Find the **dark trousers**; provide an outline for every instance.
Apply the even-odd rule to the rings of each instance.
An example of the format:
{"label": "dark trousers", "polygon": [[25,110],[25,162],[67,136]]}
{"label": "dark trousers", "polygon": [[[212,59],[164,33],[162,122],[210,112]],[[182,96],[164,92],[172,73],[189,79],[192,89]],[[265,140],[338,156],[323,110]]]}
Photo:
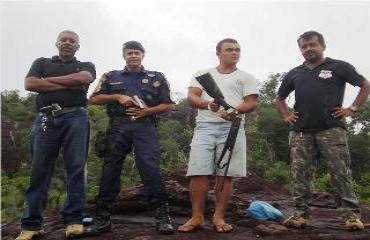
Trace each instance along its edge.
{"label": "dark trousers", "polygon": [[109,143],[110,153],[104,158],[104,162],[100,184],[99,193],[97,197],[97,201],[110,204],[114,202],[121,189],[120,180],[121,173],[124,160],[127,154],[134,150],[135,162],[147,193],[149,202],[162,201],[167,201],[168,197],[164,184],[160,169],[160,158],[159,135],[152,121],[129,121],[115,120],[111,122],[109,129]]}
{"label": "dark trousers", "polygon": [[22,229],[35,230],[41,229],[43,221],[42,213],[46,207],[47,203],[48,194],[51,184],[51,180],[54,170],[55,161],[59,154],[60,149],[62,148],[66,171],[67,187],[67,197],[60,211],[66,225],[82,222],[82,212],[85,204],[86,162],[88,150],[89,138],[89,119],[86,109],[80,109],[58,117],[38,115],[34,124],[31,130],[31,153],[32,163],[30,177],[30,184],[26,192],[27,207],[24,211],[22,218]]}

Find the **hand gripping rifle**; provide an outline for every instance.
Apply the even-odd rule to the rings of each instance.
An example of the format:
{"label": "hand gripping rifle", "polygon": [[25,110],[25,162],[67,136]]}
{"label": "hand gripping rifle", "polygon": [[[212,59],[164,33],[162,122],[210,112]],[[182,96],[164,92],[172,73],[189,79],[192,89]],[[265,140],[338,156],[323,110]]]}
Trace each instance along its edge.
{"label": "hand gripping rifle", "polygon": [[[224,177],[221,187],[221,192],[222,192],[229,168],[230,163],[232,154],[235,144],[238,132],[241,122],[241,116],[235,112],[235,108],[230,105],[226,102],[222,93],[210,73],[206,73],[195,78],[205,90],[207,94],[213,98],[215,103],[221,105],[225,110],[230,118],[231,122],[232,122],[230,130],[219,160],[218,160],[216,164],[217,168],[221,169],[225,168]],[[223,164],[220,163],[228,150],[229,152],[228,160]]]}

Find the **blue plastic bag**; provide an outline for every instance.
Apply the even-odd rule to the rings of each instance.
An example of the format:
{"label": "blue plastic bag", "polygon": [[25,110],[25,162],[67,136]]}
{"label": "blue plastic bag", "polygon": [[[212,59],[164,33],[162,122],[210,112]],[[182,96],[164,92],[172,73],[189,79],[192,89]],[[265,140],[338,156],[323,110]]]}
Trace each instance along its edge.
{"label": "blue plastic bag", "polygon": [[250,204],[249,208],[246,209],[247,215],[250,218],[260,220],[264,220],[281,221],[283,217],[283,214],[277,209],[268,203],[263,201],[254,201]]}

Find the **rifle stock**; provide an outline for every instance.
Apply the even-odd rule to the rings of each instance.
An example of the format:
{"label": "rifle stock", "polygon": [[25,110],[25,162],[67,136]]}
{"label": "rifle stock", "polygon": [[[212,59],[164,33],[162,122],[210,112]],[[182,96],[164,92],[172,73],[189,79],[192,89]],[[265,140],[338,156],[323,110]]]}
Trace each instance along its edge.
{"label": "rifle stock", "polygon": [[217,85],[211,74],[207,72],[205,74],[195,77],[196,79],[204,89],[208,95],[212,97],[213,98],[215,103],[221,105],[226,111],[230,109],[234,109],[233,107],[226,102],[223,95],[221,91]]}

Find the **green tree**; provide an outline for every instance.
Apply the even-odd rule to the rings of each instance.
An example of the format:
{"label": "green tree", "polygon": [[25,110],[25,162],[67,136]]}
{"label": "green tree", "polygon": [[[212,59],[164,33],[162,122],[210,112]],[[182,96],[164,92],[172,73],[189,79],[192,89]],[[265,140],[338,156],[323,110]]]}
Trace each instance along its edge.
{"label": "green tree", "polygon": [[29,121],[33,120],[35,116],[36,104],[36,94],[30,93],[25,97],[21,97],[19,94],[19,90],[13,90],[1,92],[1,108],[2,120],[21,121]]}
{"label": "green tree", "polygon": [[[277,111],[275,104],[275,100],[277,96],[277,88],[283,75],[284,74],[279,73],[269,75],[267,80],[263,82],[260,88],[260,105],[257,111],[257,115],[248,115],[246,123],[246,131],[248,142],[248,153],[249,165],[252,171],[258,175],[269,179],[281,184],[287,184],[289,177],[287,164],[289,160],[288,132],[288,127],[281,119]],[[275,170],[279,168],[279,172]]]}
{"label": "green tree", "polygon": [[364,133],[366,132],[360,132],[362,133],[354,134],[355,135],[350,134],[348,137],[348,142],[350,150],[351,158],[351,166],[353,174],[354,179],[357,180],[361,179],[362,175],[366,174],[370,172],[370,134]]}
{"label": "green tree", "polygon": [[267,80],[263,82],[261,87],[260,88],[260,95],[259,99],[262,106],[274,106],[275,104],[275,100],[277,96],[277,88],[280,82],[282,77],[285,74],[279,73],[272,73],[268,75]]}
{"label": "green tree", "polygon": [[192,136],[192,130],[179,122],[174,120],[169,120],[162,122],[159,126],[160,139],[161,151],[162,167],[165,171],[169,171],[174,169],[178,170],[183,168],[186,165],[189,154],[190,148],[190,143]]}
{"label": "green tree", "polygon": [[355,114],[356,115],[349,123],[349,131],[352,135],[353,134],[361,133],[370,135],[370,99],[368,99]]}

